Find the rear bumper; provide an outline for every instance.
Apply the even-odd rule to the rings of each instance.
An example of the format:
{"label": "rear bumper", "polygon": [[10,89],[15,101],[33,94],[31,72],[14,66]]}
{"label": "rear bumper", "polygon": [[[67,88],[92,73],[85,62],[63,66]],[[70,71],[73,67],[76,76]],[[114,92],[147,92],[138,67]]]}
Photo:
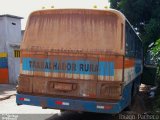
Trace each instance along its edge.
{"label": "rear bumper", "polygon": [[106,113],[115,114],[121,112],[123,109],[122,104],[122,100],[119,101],[115,103],[107,102],[98,102],[94,101],[80,100],[71,99],[55,98],[50,97],[36,96],[27,95],[21,94],[17,94],[16,97],[16,103],[20,105],[23,104],[27,105],[40,106],[46,108],[61,109],[65,110],[80,111],[94,112],[99,113]]}
{"label": "rear bumper", "polygon": [[[16,100],[17,104],[23,104],[27,105],[40,106],[46,108],[61,109],[65,110],[80,111],[94,112],[99,113],[104,113],[115,114],[120,112],[125,108],[131,103],[131,94],[132,86],[133,82],[130,82],[130,83],[124,86],[121,99],[119,101],[115,102],[100,102],[88,100],[74,99],[70,98],[64,99],[65,98],[60,98],[56,97],[56,98],[51,97],[37,96],[22,94],[17,94],[16,96]],[[62,103],[64,104],[61,104]]]}

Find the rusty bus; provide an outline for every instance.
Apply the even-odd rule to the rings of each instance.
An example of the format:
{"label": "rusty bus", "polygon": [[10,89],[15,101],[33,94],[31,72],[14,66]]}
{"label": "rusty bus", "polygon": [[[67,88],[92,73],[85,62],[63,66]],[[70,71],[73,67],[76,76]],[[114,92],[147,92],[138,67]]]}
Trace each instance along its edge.
{"label": "rusty bus", "polygon": [[143,69],[143,59],[142,42],[133,29],[128,21],[122,13],[116,10],[110,9],[106,10],[84,9],[55,9],[51,10],[42,10],[33,12],[29,17],[21,46],[20,70],[19,83],[17,90],[16,101],[18,105],[23,105],[21,104],[40,106],[43,108],[50,108],[63,110],[82,111],[105,113],[118,113],[131,104],[132,99],[136,93],[140,83],[141,76]]}

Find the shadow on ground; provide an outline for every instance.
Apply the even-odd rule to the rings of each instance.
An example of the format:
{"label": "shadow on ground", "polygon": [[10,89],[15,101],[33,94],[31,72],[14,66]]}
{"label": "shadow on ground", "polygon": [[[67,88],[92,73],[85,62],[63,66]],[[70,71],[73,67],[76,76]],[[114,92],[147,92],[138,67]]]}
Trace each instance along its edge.
{"label": "shadow on ground", "polygon": [[0,84],[0,102],[1,100],[5,100],[5,99],[10,97],[11,96],[16,94],[16,85],[4,84]]}
{"label": "shadow on ground", "polygon": [[118,120],[118,115],[103,114],[93,113],[89,113],[83,112],[85,113],[71,112],[64,112],[58,115],[59,114],[56,114],[54,115],[49,118],[45,119],[48,120]]}

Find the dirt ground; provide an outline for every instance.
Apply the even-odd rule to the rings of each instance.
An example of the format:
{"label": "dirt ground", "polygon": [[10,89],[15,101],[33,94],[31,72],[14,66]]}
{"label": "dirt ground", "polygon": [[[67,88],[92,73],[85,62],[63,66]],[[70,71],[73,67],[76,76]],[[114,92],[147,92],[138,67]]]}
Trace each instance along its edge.
{"label": "dirt ground", "polygon": [[148,112],[152,110],[152,106],[154,98],[150,98],[149,95],[150,90],[151,86],[141,85],[139,91],[139,93],[137,94],[133,103],[133,105],[131,109],[131,110],[136,112],[139,113],[143,113]]}
{"label": "dirt ground", "polygon": [[160,114],[158,113],[153,112],[154,98],[153,96],[153,98],[149,97],[150,89],[152,86],[141,85],[139,91],[139,92],[136,96],[133,103],[132,104],[131,108],[128,111],[128,109],[123,111],[118,115],[117,115],[115,120],[123,119],[136,120],[160,120]]}

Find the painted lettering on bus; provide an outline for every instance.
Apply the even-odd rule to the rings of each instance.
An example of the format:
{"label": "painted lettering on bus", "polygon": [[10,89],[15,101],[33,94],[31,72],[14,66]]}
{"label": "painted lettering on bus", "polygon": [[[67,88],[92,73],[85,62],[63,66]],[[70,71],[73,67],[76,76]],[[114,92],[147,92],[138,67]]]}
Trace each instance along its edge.
{"label": "painted lettering on bus", "polygon": [[92,75],[113,76],[114,76],[114,68],[115,70],[114,62],[110,61],[102,61],[86,60],[80,59],[82,60],[68,60],[70,59],[64,60],[55,59],[53,60],[49,59],[45,59],[29,58],[22,58],[22,70],[27,71],[32,71],[49,72],[63,73],[74,74]]}
{"label": "painted lettering on bus", "polygon": [[86,72],[98,72],[98,66],[95,62],[95,64],[91,63],[83,63],[83,64],[79,62],[75,62],[74,64],[74,60],[72,64],[72,61],[68,62],[67,61],[61,62],[56,61],[52,62],[48,61],[36,60],[30,60],[29,63],[29,68],[32,70],[42,70],[47,69],[45,70],[49,70],[53,71],[51,70],[66,71],[74,71],[72,72],[79,70],[77,71]]}

